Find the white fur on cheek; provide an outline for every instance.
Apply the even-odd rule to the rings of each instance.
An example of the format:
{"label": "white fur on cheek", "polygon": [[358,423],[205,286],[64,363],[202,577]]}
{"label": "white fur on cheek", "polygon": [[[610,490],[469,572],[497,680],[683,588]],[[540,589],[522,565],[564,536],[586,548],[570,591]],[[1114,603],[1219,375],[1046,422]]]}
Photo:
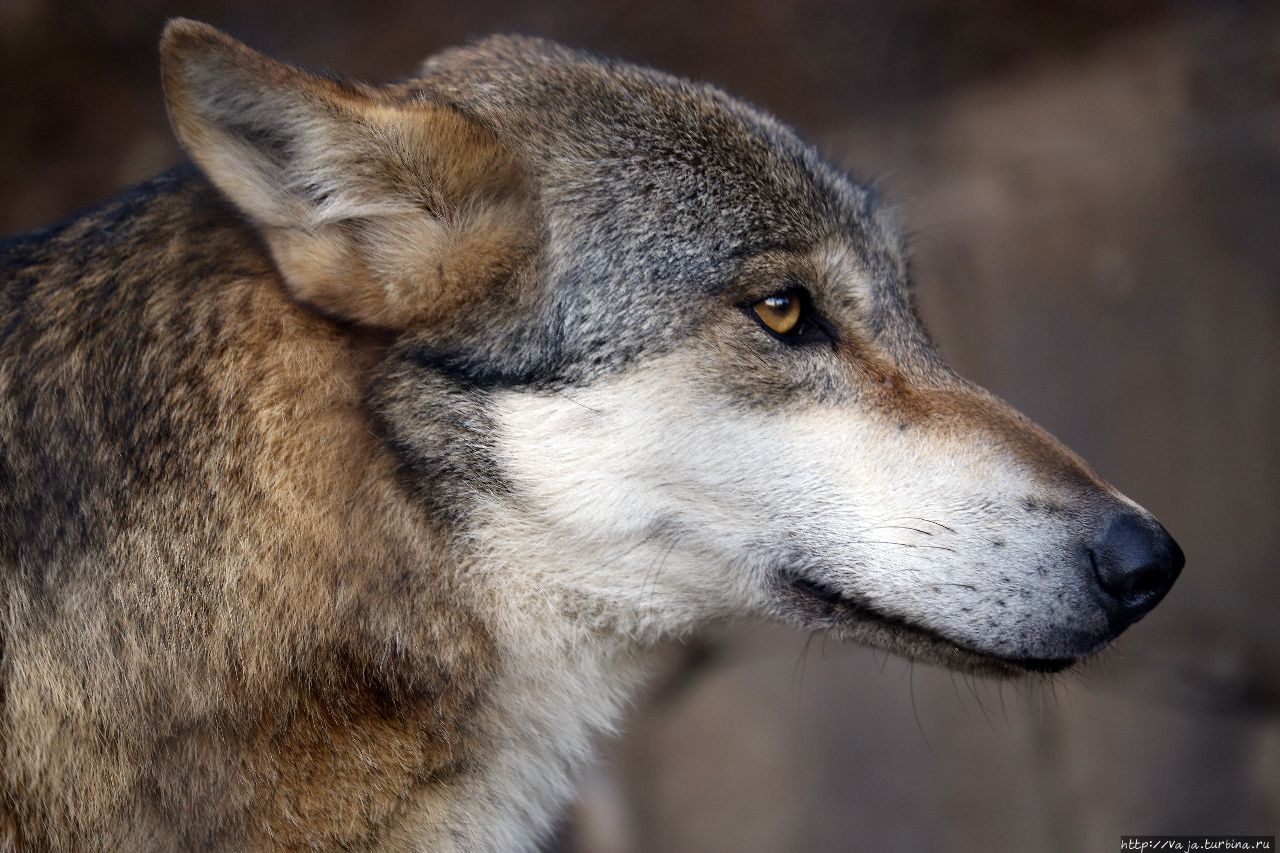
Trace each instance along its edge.
{"label": "white fur on cheek", "polygon": [[[543,588],[555,591],[569,606],[595,610],[621,630],[650,637],[694,627],[713,617],[741,613],[752,596],[750,580],[726,564],[734,555],[720,539],[721,528],[737,522],[746,494],[707,486],[706,470],[735,476],[732,448],[753,437],[730,419],[703,418],[669,364],[656,363],[593,386],[564,393],[503,393],[494,400],[500,461],[516,490],[515,509],[504,512],[501,523],[519,528],[519,541],[535,543]],[[705,454],[716,447],[724,458],[713,462]]]}

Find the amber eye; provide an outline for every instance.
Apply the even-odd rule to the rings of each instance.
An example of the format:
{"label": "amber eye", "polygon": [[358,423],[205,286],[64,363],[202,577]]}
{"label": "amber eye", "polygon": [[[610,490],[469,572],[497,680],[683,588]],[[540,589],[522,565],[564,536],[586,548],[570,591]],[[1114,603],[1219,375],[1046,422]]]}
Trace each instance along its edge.
{"label": "amber eye", "polygon": [[807,290],[800,285],[793,285],[757,301],[741,304],[740,309],[755,320],[771,337],[789,346],[805,346],[825,344],[836,346],[836,333],[833,325],[816,311]]}
{"label": "amber eye", "polygon": [[783,336],[794,334],[800,327],[803,313],[803,302],[798,292],[784,292],[769,296],[752,304],[751,309],[763,325],[776,334]]}

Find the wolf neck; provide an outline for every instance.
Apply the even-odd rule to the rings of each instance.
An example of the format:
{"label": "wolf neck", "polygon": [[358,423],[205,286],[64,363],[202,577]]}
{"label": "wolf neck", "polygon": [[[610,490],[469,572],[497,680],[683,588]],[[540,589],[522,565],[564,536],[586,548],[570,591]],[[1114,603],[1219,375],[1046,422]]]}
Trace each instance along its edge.
{"label": "wolf neck", "polygon": [[506,523],[500,529],[471,527],[469,537],[480,543],[485,558],[468,561],[469,596],[482,603],[480,611],[495,646],[494,668],[475,720],[476,748],[471,772],[443,790],[425,791],[414,839],[421,849],[515,851],[532,849],[545,838],[574,793],[577,777],[592,757],[599,740],[615,731],[624,709],[645,675],[648,645],[602,626],[587,616],[588,607],[547,578],[556,573],[551,558],[526,539],[529,547],[518,550],[494,543],[505,536],[511,544],[521,540]]}
{"label": "wolf neck", "polygon": [[[493,607],[500,662],[480,723],[487,752],[473,781],[451,802],[448,824],[467,827],[468,837],[459,850],[526,850],[545,837],[573,794],[580,771],[591,760],[599,740],[615,731],[623,710],[645,674],[645,649],[638,644],[586,630],[556,612],[545,599],[540,604],[523,594],[503,596]],[[445,841],[433,839],[428,849],[450,849]]]}
{"label": "wolf neck", "polygon": [[[449,555],[437,584],[451,585],[451,598],[473,610],[494,650],[484,665],[482,696],[467,724],[475,739],[459,756],[468,769],[445,784],[428,786],[418,794],[419,805],[405,830],[422,849],[524,850],[543,836],[571,795],[577,771],[589,760],[596,742],[616,727],[624,707],[642,679],[647,647],[674,626],[654,620],[653,613],[669,610],[644,580],[670,554],[667,541],[639,528],[621,547],[606,547],[546,509],[545,500],[533,499],[503,449],[502,411],[495,394],[424,364],[409,345],[394,347],[366,384],[366,405],[401,474],[402,499],[436,520]],[[639,594],[623,595],[610,572],[635,578]]]}
{"label": "wolf neck", "polygon": [[[457,773],[418,789],[407,821],[386,840],[426,850],[526,850],[543,838],[574,791],[574,782],[600,737],[613,731],[643,675],[646,644],[596,618],[599,609],[555,580],[568,574],[548,532],[512,518],[509,493],[497,503],[480,496],[495,487],[492,479],[477,480],[472,470],[450,469],[454,460],[400,455],[417,478],[432,472],[431,486],[448,493],[448,506],[427,504],[427,515],[438,523],[417,550],[405,545],[406,553],[428,553],[430,574],[410,597],[436,596],[442,610],[414,607],[413,602],[381,600],[381,610],[406,609],[405,625],[456,608],[474,616],[487,651],[473,660],[450,646],[449,630],[419,626],[421,650],[412,663],[430,670],[442,661],[468,658],[446,681],[451,685],[474,680],[477,699],[457,733],[444,732]],[[420,518],[421,496],[401,492],[389,457],[355,466],[366,473],[356,482],[317,491],[345,506],[368,506],[367,511],[332,529],[346,530],[351,541],[342,546],[370,554],[387,549],[398,520]],[[346,443],[310,434],[293,438],[320,455],[332,455],[333,484],[353,457]],[[448,451],[468,441],[416,420],[413,431],[426,446]],[[355,419],[336,428],[357,438],[371,438],[363,422]],[[454,406],[440,421],[451,421],[464,403],[452,397],[436,399],[436,410]],[[411,441],[388,428],[394,443],[402,447]],[[373,457],[387,456],[382,447],[368,450]],[[459,636],[455,645],[479,643]],[[307,465],[312,474],[326,466]]]}
{"label": "wolf neck", "polygon": [[498,647],[499,662],[482,722],[488,757],[473,789],[456,798],[456,818],[481,834],[469,842],[475,849],[522,850],[544,836],[573,792],[578,771],[589,761],[600,738],[615,731],[623,711],[647,673],[651,648],[664,637],[683,632],[682,626],[653,619],[651,598],[624,595],[615,589],[598,589],[602,568],[635,561],[627,571],[641,578],[672,551],[651,533],[636,533],[636,541],[620,549],[592,545],[580,532],[564,528],[524,504],[526,497],[511,490],[495,497],[470,496],[467,539],[485,556],[471,570],[481,600],[489,602],[486,615]]}

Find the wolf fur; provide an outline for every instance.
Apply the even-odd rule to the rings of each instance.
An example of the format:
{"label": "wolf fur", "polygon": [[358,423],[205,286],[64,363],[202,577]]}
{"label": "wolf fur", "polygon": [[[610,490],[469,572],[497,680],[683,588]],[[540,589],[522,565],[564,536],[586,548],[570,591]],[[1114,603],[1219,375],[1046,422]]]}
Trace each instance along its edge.
{"label": "wolf fur", "polygon": [[[943,365],[913,312],[905,249],[877,201],[772,118],[714,89],[527,38],[495,37],[430,59],[411,80],[381,88],[325,79],[270,60],[201,23],[173,21],[162,40],[164,86],[174,126],[192,161],[94,210],[0,246],[0,848],[514,850],[536,846],[567,797],[595,737],[614,728],[653,642],[732,615],[776,618],[962,669],[1006,673],[1086,656],[1119,632],[1089,591],[1074,546],[1115,506],[1135,507],[1044,431]],[[793,347],[765,333],[743,307],[793,284],[803,286],[827,325],[823,344]]]}

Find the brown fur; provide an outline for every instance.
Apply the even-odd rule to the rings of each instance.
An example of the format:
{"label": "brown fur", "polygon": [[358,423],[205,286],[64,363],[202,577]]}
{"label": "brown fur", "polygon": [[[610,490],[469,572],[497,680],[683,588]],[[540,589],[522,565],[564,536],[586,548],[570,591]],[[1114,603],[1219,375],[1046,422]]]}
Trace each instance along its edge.
{"label": "brown fur", "polygon": [[[35,848],[102,847],[365,847],[383,838],[427,787],[446,784],[467,762],[471,715],[493,665],[493,642],[457,580],[460,563],[447,534],[406,488],[364,398],[387,342],[375,332],[334,325],[288,298],[368,328],[419,328],[458,322],[527,259],[536,228],[521,168],[486,132],[448,107],[424,103],[386,110],[378,92],[323,80],[272,62],[204,26],[180,21],[166,34],[164,76],[176,128],[195,158],[258,227],[245,225],[200,176],[179,172],[95,213],[7,248],[6,326],[0,332],[0,423],[5,487],[0,497],[0,537],[5,565],[0,640],[0,841]],[[286,182],[252,110],[216,100],[250,90],[258,109],[283,111],[323,161],[310,186]],[[351,193],[358,215],[318,221],[306,192]]]}
{"label": "brown fur", "polygon": [[[27,846],[65,849],[92,838],[103,847],[366,845],[399,819],[418,787],[448,779],[465,752],[467,711],[482,694],[493,651],[484,629],[455,587],[445,541],[395,484],[394,463],[374,436],[360,396],[377,343],[345,335],[286,299],[248,229],[199,180],[163,180],[150,197],[118,204],[72,225],[20,269],[30,284],[22,308],[41,321],[12,329],[1,345],[6,467],[2,540],[21,570],[6,591],[0,821]],[[111,440],[113,408],[138,423],[137,446],[119,446],[83,463],[114,488],[106,494],[43,495],[43,503],[77,500],[81,530],[40,531],[44,518],[22,516],[23,484],[40,488],[36,445],[70,428]],[[150,348],[142,361],[123,361],[105,386],[94,368],[119,358],[117,335],[156,336],[163,329],[184,329],[185,352]],[[146,418],[169,414],[164,437],[140,434]],[[182,285],[157,291],[147,285],[157,277]],[[34,376],[17,369],[22,360],[42,365]],[[56,552],[46,563],[34,551],[43,544]],[[75,480],[74,464],[50,475]],[[84,268],[85,247],[103,262]]]}

